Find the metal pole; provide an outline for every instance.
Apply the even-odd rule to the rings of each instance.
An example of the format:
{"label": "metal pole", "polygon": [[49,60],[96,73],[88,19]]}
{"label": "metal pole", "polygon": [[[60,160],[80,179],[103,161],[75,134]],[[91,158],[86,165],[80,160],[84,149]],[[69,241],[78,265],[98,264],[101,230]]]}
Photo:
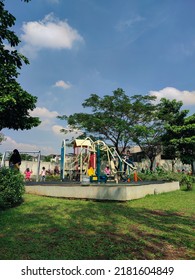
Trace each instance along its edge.
{"label": "metal pole", "polygon": [[[81,183],[83,178],[82,174],[83,166],[83,161],[82,163],[83,159],[82,152],[82,148],[80,148],[80,181]],[[82,146],[81,145],[81,147],[82,147]]]}
{"label": "metal pole", "polygon": [[37,176],[36,181],[38,182],[39,181],[40,167],[41,153],[41,151],[38,152],[38,157],[37,162],[38,160],[37,167]]}
{"label": "metal pole", "polygon": [[101,163],[100,158],[100,147],[98,142],[97,145],[97,172],[98,182],[99,184],[101,180],[100,179],[100,171],[101,173],[100,167]]}
{"label": "metal pole", "polygon": [[62,142],[61,153],[61,165],[60,163],[61,167],[61,179],[63,182],[64,178],[64,173],[65,169],[64,171],[65,167],[65,154],[66,150],[65,152],[66,147],[66,143],[64,139]]}
{"label": "metal pole", "polygon": [[5,163],[6,155],[6,151],[3,155],[1,163],[1,167],[5,167]]}

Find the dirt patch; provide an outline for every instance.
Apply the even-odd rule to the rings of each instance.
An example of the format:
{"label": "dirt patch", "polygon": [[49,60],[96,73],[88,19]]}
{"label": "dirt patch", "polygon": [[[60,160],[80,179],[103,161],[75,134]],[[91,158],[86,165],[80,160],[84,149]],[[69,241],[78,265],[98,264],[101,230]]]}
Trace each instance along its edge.
{"label": "dirt patch", "polygon": [[54,227],[55,228],[50,228],[46,230],[45,229],[45,233],[51,234],[54,233],[59,232],[59,229]]}
{"label": "dirt patch", "polygon": [[120,246],[120,252],[122,253],[130,259],[147,260],[169,260],[167,259],[174,260],[183,260],[192,259],[192,256],[189,256],[187,252],[187,248],[183,247],[178,244],[171,244],[167,241],[165,237],[161,235],[159,231],[156,230],[154,233],[149,233],[141,229],[140,227],[134,225],[129,228],[130,229],[129,234],[118,233],[110,232],[106,233],[105,237],[110,240],[110,244],[113,246]]}
{"label": "dirt patch", "polygon": [[186,259],[185,260],[189,259],[189,258],[186,252],[186,249],[182,247],[178,247],[176,248],[171,244],[164,242],[162,245],[163,255],[163,259],[176,260]]}
{"label": "dirt patch", "polygon": [[175,216],[182,217],[184,214],[185,213],[173,212],[158,210],[152,210],[148,212],[150,213],[149,214],[160,216]]}

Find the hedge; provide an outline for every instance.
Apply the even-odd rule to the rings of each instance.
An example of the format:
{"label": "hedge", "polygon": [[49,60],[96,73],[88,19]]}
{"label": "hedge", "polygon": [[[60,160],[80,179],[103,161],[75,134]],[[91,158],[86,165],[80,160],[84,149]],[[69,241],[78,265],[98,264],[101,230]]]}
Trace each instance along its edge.
{"label": "hedge", "polygon": [[19,171],[7,168],[1,168],[0,171],[0,209],[4,209],[13,207],[20,204],[22,201],[22,195],[23,195],[25,191],[24,184],[24,177]]}

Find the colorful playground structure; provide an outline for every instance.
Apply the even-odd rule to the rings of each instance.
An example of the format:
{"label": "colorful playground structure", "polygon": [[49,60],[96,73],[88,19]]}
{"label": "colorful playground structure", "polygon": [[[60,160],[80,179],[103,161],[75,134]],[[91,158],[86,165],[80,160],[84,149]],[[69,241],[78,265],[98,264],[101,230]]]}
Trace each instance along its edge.
{"label": "colorful playground structure", "polygon": [[[133,162],[129,160],[128,156],[122,156],[118,153],[114,147],[109,147],[106,143],[101,140],[94,141],[89,137],[83,139],[75,139],[73,142],[73,156],[69,157],[66,153],[66,142],[67,141],[63,140],[61,150],[61,164],[60,168],[61,172],[61,181],[71,181],[88,182],[105,183],[109,180],[118,183],[119,181],[128,182],[130,181],[130,174],[133,170],[134,174],[134,181],[138,180],[135,166]],[[106,165],[109,170],[109,174],[105,174],[105,169]]]}

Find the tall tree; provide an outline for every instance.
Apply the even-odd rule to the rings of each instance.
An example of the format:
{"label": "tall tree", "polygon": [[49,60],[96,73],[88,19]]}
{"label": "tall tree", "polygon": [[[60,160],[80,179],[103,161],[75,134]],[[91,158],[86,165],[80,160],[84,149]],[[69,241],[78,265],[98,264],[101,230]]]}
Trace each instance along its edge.
{"label": "tall tree", "polygon": [[172,134],[172,139],[169,141],[175,146],[179,153],[181,161],[185,164],[190,164],[192,169],[192,173],[195,174],[195,168],[194,164],[195,160],[195,114],[192,115],[187,117],[186,117],[182,123],[175,125],[171,126],[171,125],[167,127],[168,133]]}
{"label": "tall tree", "polygon": [[189,112],[189,110],[183,110],[181,109],[183,105],[182,101],[172,100],[167,99],[163,97],[158,105],[158,116],[164,123],[165,128],[165,132],[163,136],[162,135],[163,154],[166,158],[171,160],[172,162],[172,171],[175,171],[175,167],[176,159],[180,157],[180,152],[179,154],[178,146],[173,143],[171,140],[175,138],[175,134],[170,128],[173,126],[178,126],[184,125],[185,119],[185,118]]}
{"label": "tall tree", "polygon": [[118,153],[122,152],[128,147],[132,145],[132,141],[134,133],[133,127],[144,120],[148,119],[150,112],[154,108],[150,101],[155,99],[154,97],[137,95],[130,97],[126,95],[123,89],[119,88],[114,91],[112,95],[105,95],[104,97],[100,97],[96,94],[92,94],[89,98],[85,100],[83,104],[82,104],[84,108],[90,108],[93,113],[76,113],[72,115],[68,116],[60,116],[59,118],[63,120],[67,120],[68,124],[77,129],[82,129],[87,132],[91,134],[97,134],[103,139],[112,143],[112,144],[116,149]]}
{"label": "tall tree", "polygon": [[189,110],[180,110],[183,104],[181,101],[171,100],[164,98],[162,98],[158,104],[156,104],[150,112],[147,118],[143,120],[141,124],[139,124],[134,127],[135,131],[133,141],[139,145],[141,149],[150,160],[150,170],[153,171],[153,164],[155,159],[157,155],[160,155],[163,151],[172,161],[172,169],[174,169],[175,160],[178,155],[178,150],[177,146],[172,143],[171,141],[174,136],[173,132],[167,129],[169,127],[175,125],[180,125],[184,123],[184,117],[188,114]]}
{"label": "tall tree", "polygon": [[154,104],[155,98],[154,96],[142,95],[127,96],[122,89],[118,88],[112,95],[106,95],[100,98],[97,94],[93,94],[87,99],[82,104],[84,108],[90,108],[93,113],[76,113],[72,115],[58,117],[67,120],[68,124],[74,128],[81,129],[90,134],[98,134],[99,136],[107,141],[109,140],[119,153],[124,151],[129,146],[137,144],[141,149],[150,161],[150,169],[152,172],[154,161],[156,156],[162,153],[164,143],[165,151],[169,150],[173,158],[175,159],[177,151],[177,146],[172,143],[171,140],[174,135],[167,130],[167,127],[184,123],[184,119],[188,112],[187,110],[181,110],[182,102],[174,100],[170,100],[163,98],[158,104]]}
{"label": "tall tree", "polygon": [[[17,51],[16,49],[20,42],[19,37],[10,29],[14,26],[16,18],[6,10],[4,5],[4,1],[0,1],[0,121],[0,132],[3,128],[22,129],[29,129],[40,124],[39,118],[30,116],[30,111],[36,107],[37,97],[33,96],[23,89],[17,81],[19,74],[18,70],[20,70],[23,64],[23,63],[27,64],[29,63],[28,59]],[[29,2],[28,0],[24,0],[25,2]]]}
{"label": "tall tree", "polygon": [[133,141],[137,144],[144,153],[145,157],[149,159],[150,161],[150,167],[149,167],[152,172],[153,169],[154,161],[157,155],[159,155],[162,151],[161,137],[162,137],[164,131],[164,127],[161,121],[155,116],[154,112],[150,112],[150,120],[146,121],[145,121],[141,124],[136,125],[133,127],[134,131]]}

